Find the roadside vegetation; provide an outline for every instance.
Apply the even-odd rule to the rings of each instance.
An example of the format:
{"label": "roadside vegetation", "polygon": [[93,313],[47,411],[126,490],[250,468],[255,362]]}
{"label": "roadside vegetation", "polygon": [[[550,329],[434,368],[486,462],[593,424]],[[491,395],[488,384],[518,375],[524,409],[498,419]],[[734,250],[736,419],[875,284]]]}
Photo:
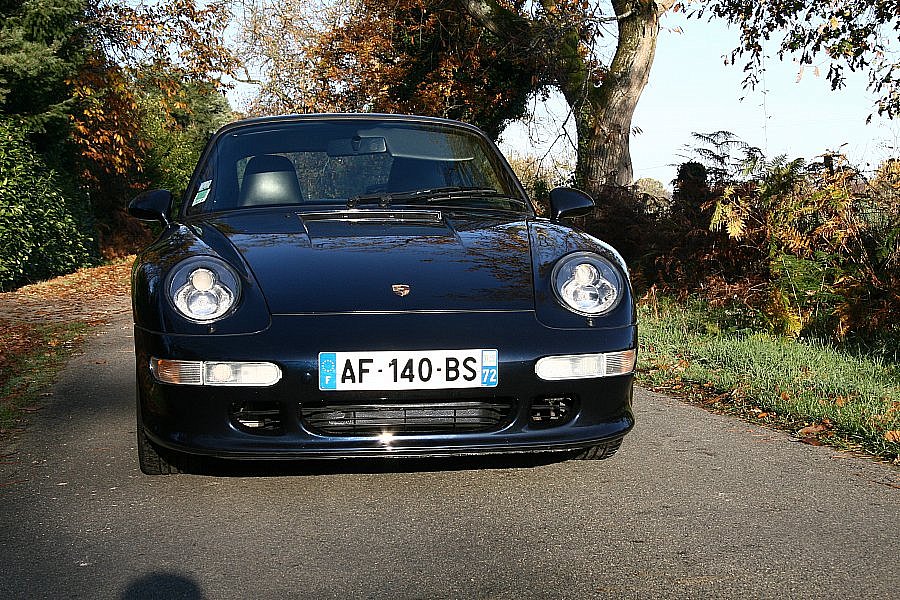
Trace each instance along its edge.
{"label": "roadside vegetation", "polygon": [[0,291],[6,291],[130,253],[148,239],[148,229],[125,215],[127,201],[143,189],[168,186],[174,193],[186,185],[186,179],[209,133],[234,116],[220,91],[222,73],[231,71],[235,59],[222,43],[229,8],[222,3],[163,0],[148,2],[124,2],[117,0],[30,0],[26,2],[0,2]]}
{"label": "roadside vegetation", "polygon": [[711,308],[708,302],[696,299],[680,303],[671,298],[649,295],[639,306],[640,347],[639,356],[639,382],[646,387],[677,396],[713,409],[737,414],[760,424],[788,429],[800,441],[816,445],[827,444],[842,448],[862,450],[895,461],[900,459],[900,368],[896,359],[897,347],[874,353],[867,353],[814,339],[798,340],[740,326],[726,310]]}
{"label": "roadside vegetation", "polygon": [[36,324],[18,322],[0,318],[0,328],[5,332],[0,342],[0,437],[23,427],[23,417],[40,408],[40,398],[52,384],[70,356],[76,351],[90,326],[80,321],[70,323]]}
{"label": "roadside vegetation", "polygon": [[812,161],[765,158],[761,151],[724,132],[696,134],[690,160],[681,164],[671,197],[648,198],[654,187],[608,189],[593,217],[585,220],[586,229],[612,243],[624,254],[632,269],[634,285],[640,296],[641,381],[646,385],[765,423],[789,429],[802,441],[861,449],[900,463],[900,238],[900,161],[887,159],[869,176],[852,167],[838,154],[826,153]]}

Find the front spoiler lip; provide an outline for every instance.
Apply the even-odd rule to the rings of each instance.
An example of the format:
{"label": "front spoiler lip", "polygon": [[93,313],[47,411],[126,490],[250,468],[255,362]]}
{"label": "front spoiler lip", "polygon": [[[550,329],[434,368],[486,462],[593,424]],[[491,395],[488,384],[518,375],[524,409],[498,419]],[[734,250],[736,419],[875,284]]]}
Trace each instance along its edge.
{"label": "front spoiler lip", "polygon": [[533,441],[518,443],[502,442],[429,446],[421,445],[373,446],[303,449],[274,448],[270,449],[239,450],[224,448],[213,449],[179,444],[157,436],[145,429],[145,433],[152,442],[169,450],[187,454],[226,459],[270,461],[320,459],[407,458],[433,458],[463,456],[475,456],[555,452],[559,453],[576,451],[602,443],[620,441],[633,427],[635,422],[632,416],[624,416],[620,419],[603,424],[602,429],[607,434],[595,438],[571,440]]}

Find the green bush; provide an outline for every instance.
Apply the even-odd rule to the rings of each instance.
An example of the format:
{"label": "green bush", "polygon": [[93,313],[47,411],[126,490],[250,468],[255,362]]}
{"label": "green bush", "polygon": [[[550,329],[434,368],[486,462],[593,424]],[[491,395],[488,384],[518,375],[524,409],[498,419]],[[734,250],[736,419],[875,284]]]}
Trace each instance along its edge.
{"label": "green bush", "polygon": [[226,99],[209,85],[186,83],[181,85],[175,106],[166,112],[160,91],[144,83],[139,93],[142,118],[141,130],[149,146],[145,157],[144,174],[150,187],[170,190],[178,198],[187,187],[194,168],[209,137],[220,127],[233,120],[234,116]]}
{"label": "green bush", "polygon": [[48,167],[33,150],[20,127],[9,119],[0,119],[0,291],[7,291],[21,285],[67,273],[94,262],[96,256],[93,241],[88,234],[87,201],[74,185]]}
{"label": "green bush", "polygon": [[[649,253],[635,265],[648,286],[683,297],[695,293],[718,306],[742,313],[740,320],[754,328],[789,336],[857,343],[900,339],[897,316],[900,306],[900,160],[885,160],[875,177],[867,179],[841,156],[829,153],[814,163],[780,157],[767,162],[759,150],[745,145],[726,132],[697,135],[701,141],[713,147],[697,149],[700,162],[686,162],[680,167],[670,210],[653,215],[640,240]],[[747,155],[742,161],[732,158],[735,147]],[[613,228],[609,222],[597,230]]]}
{"label": "green bush", "polygon": [[897,330],[896,314],[900,309],[900,296],[896,291],[900,276],[896,245],[900,223],[897,219],[896,204],[876,194],[865,180],[840,157],[831,157],[822,165],[807,165],[800,159],[788,162],[783,157],[766,164],[752,185],[728,186],[716,201],[710,227],[725,230],[733,242],[767,251],[768,256],[756,273],[745,271],[767,290],[755,307],[763,309],[772,331],[792,335],[808,335],[844,338],[848,336],[880,334]]}

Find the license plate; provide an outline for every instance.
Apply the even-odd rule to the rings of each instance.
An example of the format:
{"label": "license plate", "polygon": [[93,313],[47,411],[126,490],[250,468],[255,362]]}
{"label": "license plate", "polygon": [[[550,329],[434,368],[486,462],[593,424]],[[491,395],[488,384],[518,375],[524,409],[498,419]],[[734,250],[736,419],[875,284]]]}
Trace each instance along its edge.
{"label": "license plate", "polygon": [[409,351],[341,352],[319,352],[319,390],[399,390],[497,387],[499,379],[498,351],[494,349],[467,349],[461,350]]}

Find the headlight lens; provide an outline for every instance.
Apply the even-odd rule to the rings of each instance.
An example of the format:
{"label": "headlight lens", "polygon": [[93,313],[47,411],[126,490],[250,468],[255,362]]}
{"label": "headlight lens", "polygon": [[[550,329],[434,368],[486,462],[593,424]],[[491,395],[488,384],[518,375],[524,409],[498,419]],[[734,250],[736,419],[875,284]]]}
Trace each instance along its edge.
{"label": "headlight lens", "polygon": [[554,268],[552,275],[552,283],[557,297],[566,308],[582,315],[599,315],[609,312],[617,305],[623,294],[624,282],[620,271],[608,260],[596,254],[584,252],[577,252],[569,255],[560,260]]}
{"label": "headlight lens", "polygon": [[240,288],[239,280],[232,268],[222,261],[211,257],[199,257],[186,260],[175,267],[169,279],[168,289],[173,305],[187,319],[197,322],[211,322],[224,316],[233,308],[239,296]]}

